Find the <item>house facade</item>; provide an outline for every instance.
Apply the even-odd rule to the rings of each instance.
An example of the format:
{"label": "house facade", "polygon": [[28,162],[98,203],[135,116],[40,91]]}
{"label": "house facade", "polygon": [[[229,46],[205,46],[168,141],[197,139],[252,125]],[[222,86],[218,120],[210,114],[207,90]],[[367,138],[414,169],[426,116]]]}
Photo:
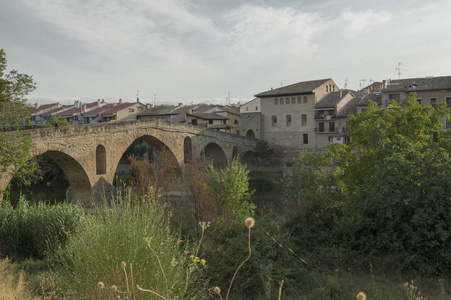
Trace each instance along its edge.
{"label": "house facade", "polygon": [[319,125],[315,117],[317,111],[316,104],[325,96],[330,93],[339,91],[338,87],[332,79],[322,79],[297,83],[257,94],[255,97],[260,98],[261,108],[261,129],[260,138],[264,139],[273,144],[281,146],[288,151],[298,151],[301,149],[319,149],[327,146],[327,139],[318,137],[317,133]]}

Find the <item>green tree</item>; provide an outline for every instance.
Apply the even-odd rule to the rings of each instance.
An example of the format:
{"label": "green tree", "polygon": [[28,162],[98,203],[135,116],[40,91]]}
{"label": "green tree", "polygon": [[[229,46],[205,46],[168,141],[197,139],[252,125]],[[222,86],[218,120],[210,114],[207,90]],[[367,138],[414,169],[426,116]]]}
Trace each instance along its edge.
{"label": "green tree", "polygon": [[26,100],[26,96],[33,91],[36,87],[31,76],[19,73],[17,70],[12,70],[8,73],[4,73],[7,67],[6,60],[6,54],[2,48],[0,51],[0,124],[2,133],[0,133],[0,172],[7,175],[16,174],[22,178],[26,179],[25,175],[30,173],[33,168],[31,164],[28,160],[28,154],[32,146],[32,142],[30,136],[26,133],[19,130],[23,124],[23,119],[28,115]]}
{"label": "green tree", "polygon": [[212,163],[207,170],[207,179],[205,184],[205,188],[208,194],[215,200],[217,217],[219,226],[222,229],[230,229],[234,225],[242,222],[245,218],[253,215],[255,210],[255,205],[249,201],[253,191],[249,191],[249,170],[239,162],[239,158],[235,158],[228,166],[223,169],[215,169]]}
{"label": "green tree", "polygon": [[51,118],[51,120],[45,125],[41,125],[40,128],[43,128],[56,127],[57,122],[58,123],[60,127],[73,125],[72,124],[72,123],[67,120],[66,118],[58,116],[55,116]]}
{"label": "green tree", "polygon": [[350,251],[359,255],[365,260],[375,263],[374,258],[385,266],[416,270],[425,273],[441,273],[451,269],[451,186],[448,181],[451,175],[450,132],[443,130],[442,120],[451,116],[451,110],[443,103],[436,106],[422,106],[415,100],[415,95],[411,95],[409,99],[399,104],[393,101],[391,109],[378,110],[373,103],[366,111],[350,118],[347,125],[350,141],[349,145],[331,146],[331,152],[336,160],[337,179],[345,197],[341,207],[343,216],[337,222],[343,245]]}
{"label": "green tree", "polygon": [[269,161],[273,158],[275,151],[274,147],[273,147],[265,140],[258,140],[256,144],[254,149],[256,157],[261,158],[263,162],[267,162]]}

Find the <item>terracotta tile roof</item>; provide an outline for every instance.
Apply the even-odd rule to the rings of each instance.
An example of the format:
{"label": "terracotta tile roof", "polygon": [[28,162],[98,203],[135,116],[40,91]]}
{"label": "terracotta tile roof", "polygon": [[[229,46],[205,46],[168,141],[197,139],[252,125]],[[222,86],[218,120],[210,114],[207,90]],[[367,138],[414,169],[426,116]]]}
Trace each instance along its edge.
{"label": "terracotta tile roof", "polygon": [[240,107],[234,106],[226,106],[221,108],[223,109],[221,110],[227,111],[227,112],[239,115],[240,113]]}
{"label": "terracotta tile roof", "polygon": [[315,89],[331,79],[325,79],[310,81],[301,82],[294,84],[274,89],[264,92],[255,95],[255,97],[271,97],[275,96],[288,95],[303,94],[312,93]]}
{"label": "terracotta tile roof", "polygon": [[104,105],[98,108],[96,108],[85,113],[88,114],[97,114],[105,112],[107,110],[108,110],[113,107],[114,104],[108,104]]}
{"label": "terracotta tile roof", "polygon": [[128,103],[129,102],[124,102],[124,103],[116,105],[117,106],[113,107],[108,110],[103,112],[104,115],[108,114],[108,115],[116,113],[121,110],[126,109],[136,104],[136,102]]}
{"label": "terracotta tile roof", "polygon": [[386,88],[381,91],[388,93],[391,92],[412,92],[421,91],[438,90],[451,89],[451,76],[445,76],[441,77],[433,77],[417,78],[403,79],[393,80],[388,84]]}
{"label": "terracotta tile roof", "polygon": [[69,105],[71,106],[63,106],[44,113],[41,114],[44,115],[50,115],[57,114],[59,112],[63,111],[64,109],[68,109],[69,107],[73,107],[73,105]]}

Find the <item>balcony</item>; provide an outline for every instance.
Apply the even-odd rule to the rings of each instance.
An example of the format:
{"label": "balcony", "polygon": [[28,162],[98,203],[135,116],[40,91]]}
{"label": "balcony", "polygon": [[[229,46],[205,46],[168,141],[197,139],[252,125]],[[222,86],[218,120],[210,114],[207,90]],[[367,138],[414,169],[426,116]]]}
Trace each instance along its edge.
{"label": "balcony", "polygon": [[315,132],[320,133],[333,133],[337,132],[337,128],[336,127],[334,128],[326,128],[316,127],[315,130]]}
{"label": "balcony", "polygon": [[334,114],[335,115],[321,114],[315,114],[315,119],[318,120],[332,120],[336,119],[336,115]]}

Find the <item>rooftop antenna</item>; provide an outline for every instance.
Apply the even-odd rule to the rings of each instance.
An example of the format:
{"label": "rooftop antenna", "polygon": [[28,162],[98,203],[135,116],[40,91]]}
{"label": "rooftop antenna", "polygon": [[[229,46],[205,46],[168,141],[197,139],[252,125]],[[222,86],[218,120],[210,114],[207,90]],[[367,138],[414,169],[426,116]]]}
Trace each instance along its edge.
{"label": "rooftop antenna", "polygon": [[348,78],[345,78],[345,82],[344,87],[345,91],[347,88]]}
{"label": "rooftop antenna", "polygon": [[154,94],[154,108],[156,105],[156,94]]}
{"label": "rooftop antenna", "polygon": [[362,88],[366,87],[365,86],[366,79],[362,79],[358,81],[362,82],[360,84],[361,89]]}
{"label": "rooftop antenna", "polygon": [[401,67],[402,63],[398,62],[398,66],[399,67],[395,68],[398,72],[398,79],[400,79],[401,74],[401,70],[405,70],[407,69],[402,69]]}
{"label": "rooftop antenna", "polygon": [[137,102],[139,102],[139,90],[137,90],[137,95],[136,93],[137,98]]}

